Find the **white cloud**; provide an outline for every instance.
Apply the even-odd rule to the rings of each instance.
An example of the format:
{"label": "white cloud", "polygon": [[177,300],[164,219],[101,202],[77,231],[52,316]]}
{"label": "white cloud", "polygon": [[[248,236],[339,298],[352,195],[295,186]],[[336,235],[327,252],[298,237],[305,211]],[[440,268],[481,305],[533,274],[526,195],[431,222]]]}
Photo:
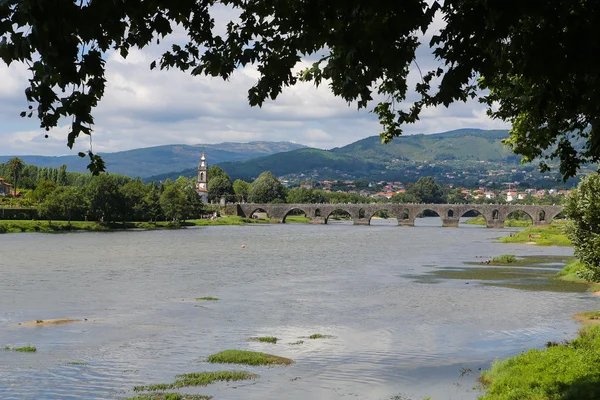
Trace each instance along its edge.
{"label": "white cloud", "polygon": [[[189,144],[263,140],[282,141],[287,140],[321,148],[329,148],[342,146],[368,136],[376,135],[382,131],[376,117],[365,110],[357,111],[356,104],[347,105],[344,100],[334,97],[325,83],[318,88],[302,82],[285,89],[276,101],[267,101],[262,108],[250,107],[247,100],[247,91],[258,79],[258,71],[250,66],[237,70],[226,83],[221,78],[194,77],[176,70],[162,71],[158,70],[150,71],[149,65],[172,43],[185,43],[186,37],[182,29],[177,27],[174,35],[160,46],[153,46],[143,50],[132,50],[126,60],[115,53],[108,54],[106,75],[108,82],[105,96],[94,113],[96,124],[93,138],[94,150],[106,152],[165,144],[182,143]],[[51,130],[49,139],[44,139],[45,131],[38,128],[37,120],[22,120],[18,113],[27,107],[23,91],[27,85],[28,71],[21,65],[13,64],[8,68],[2,64],[0,70],[0,155],[23,154],[41,154],[48,155],[73,154],[88,147],[87,137],[80,138],[72,152],[66,146],[67,125]],[[405,126],[405,133],[432,133],[467,127],[490,129],[507,127],[485,116],[485,108],[473,101],[463,104],[425,110],[419,123]],[[428,49],[419,49],[419,66],[424,70],[438,66]],[[229,10],[217,7],[217,23],[236,16]],[[408,80],[413,84],[420,78],[414,65]],[[311,64],[306,60],[297,67],[297,71]]]}

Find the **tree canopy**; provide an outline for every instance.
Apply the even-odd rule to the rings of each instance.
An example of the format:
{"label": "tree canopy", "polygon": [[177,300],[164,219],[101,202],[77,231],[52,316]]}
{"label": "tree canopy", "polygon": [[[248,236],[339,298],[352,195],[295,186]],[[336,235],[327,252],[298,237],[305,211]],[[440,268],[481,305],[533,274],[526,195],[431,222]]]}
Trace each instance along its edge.
{"label": "tree canopy", "polygon": [[600,174],[592,174],[583,179],[578,186],[567,198],[565,204],[565,214],[572,220],[570,225],[568,225],[567,233],[573,244],[575,254],[580,260],[586,269],[580,273],[587,281],[600,282]]}
{"label": "tree canopy", "polygon": [[[600,48],[600,5],[591,0],[550,0],[542,2],[516,2],[465,0],[426,1],[412,0],[382,2],[361,0],[299,1],[185,0],[178,1],[100,0],[54,0],[51,7],[42,1],[1,0],[0,5],[0,57],[5,63],[24,62],[32,75],[25,93],[30,108],[20,115],[37,117],[45,130],[56,126],[61,118],[73,119],[67,143],[71,148],[80,134],[91,134],[94,122],[92,111],[102,97],[106,87],[105,62],[110,51],[116,51],[126,58],[131,48],[143,48],[172,34],[176,24],[185,30],[189,40],[175,44],[158,60],[151,61],[150,68],[176,68],[197,75],[208,75],[227,79],[238,67],[255,64],[260,77],[248,91],[249,104],[261,106],[266,99],[275,99],[285,88],[301,80],[328,84],[333,94],[375,112],[383,125],[382,140],[386,142],[402,133],[403,124],[416,122],[424,109],[476,97],[489,106],[489,116],[512,123],[511,137],[505,142],[527,162],[539,157],[543,169],[548,167],[543,159],[559,158],[562,176],[572,177],[583,162],[600,162],[600,94],[597,90],[600,72],[594,58]],[[232,8],[239,16],[227,24],[224,35],[215,24],[216,5]],[[417,50],[422,41],[435,56],[438,64],[420,69]],[[95,173],[105,169],[101,158],[89,151],[90,169]],[[293,71],[303,57],[317,60],[308,68],[298,74]],[[417,67],[421,75],[414,88],[408,86],[410,67]],[[442,19],[443,25],[436,31],[436,21]],[[413,89],[417,97],[407,98]]]}

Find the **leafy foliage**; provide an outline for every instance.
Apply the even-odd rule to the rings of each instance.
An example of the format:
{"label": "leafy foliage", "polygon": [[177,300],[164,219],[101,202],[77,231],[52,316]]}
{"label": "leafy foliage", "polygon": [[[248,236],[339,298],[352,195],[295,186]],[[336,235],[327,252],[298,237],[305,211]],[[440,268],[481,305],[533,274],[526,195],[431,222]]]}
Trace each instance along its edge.
{"label": "leafy foliage", "polygon": [[228,197],[235,193],[234,192],[233,185],[230,177],[218,166],[209,166],[208,173],[208,193],[209,201],[213,202],[217,202],[223,197]]}
{"label": "leafy foliage", "polygon": [[284,201],[286,196],[285,189],[276,177],[271,172],[267,171],[261,174],[252,184],[248,198],[249,202],[256,203],[268,203],[279,200],[280,201]]}
{"label": "leafy foliage", "polygon": [[593,327],[580,331],[580,337],[566,344],[554,345],[544,350],[533,349],[502,361],[495,361],[490,370],[484,372],[480,379],[486,389],[486,394],[479,399],[484,400],[512,400],[531,399],[550,400],[555,399],[590,400],[600,398],[600,327]]}
{"label": "leafy foliage", "polygon": [[593,174],[583,179],[575,190],[573,190],[567,199],[565,206],[565,212],[567,216],[573,220],[568,229],[567,233],[573,244],[575,254],[586,268],[586,269],[580,272],[580,276],[589,281],[600,282],[600,174]]}
{"label": "leafy foliage", "polygon": [[419,179],[416,183],[408,185],[406,189],[406,195],[411,196],[422,203],[444,203],[446,200],[442,187],[436,183],[432,177],[424,177]]}
{"label": "leafy foliage", "polygon": [[[160,59],[151,62],[150,68],[176,68],[193,74],[229,78],[237,67],[254,64],[260,75],[256,84],[248,90],[248,103],[260,106],[268,99],[275,99],[284,88],[304,79],[318,85],[327,82],[333,94],[364,108],[369,107],[376,96],[383,99],[373,109],[383,126],[382,140],[386,142],[401,134],[403,124],[417,122],[423,109],[478,97],[489,106],[489,115],[512,123],[511,138],[506,142],[527,160],[542,156],[561,158],[560,172],[566,177],[574,175],[580,163],[600,161],[600,136],[597,132],[600,115],[597,87],[599,78],[594,59],[588,55],[598,53],[600,42],[580,39],[600,37],[599,10],[593,1],[557,0],[538,3],[483,2],[475,0],[376,2],[354,1],[300,2],[221,0],[197,0],[140,2],[133,0],[73,2],[69,0],[56,0],[49,9],[43,2],[22,2],[11,0],[0,2],[0,58],[9,65],[14,62],[27,63],[32,78],[25,92],[29,107],[20,115],[31,117],[35,113],[43,129],[55,128],[62,117],[73,118],[67,142],[70,147],[81,134],[91,135],[94,122],[92,111],[106,91],[105,60],[111,49],[126,57],[132,48],[142,48],[173,33],[175,23],[187,33],[188,43],[174,44]],[[415,86],[417,100],[406,107],[409,71],[416,59],[421,35],[431,26],[437,13],[446,24],[432,36],[428,45],[441,64],[423,73]],[[218,34],[213,17],[215,3],[237,10],[240,18],[229,22],[223,35]],[[319,59],[298,75],[292,71],[304,55],[319,54]],[[104,169],[103,160],[89,150],[90,171],[97,173]],[[573,143],[578,140],[585,142],[581,151]],[[482,97],[479,89],[489,89]]]}

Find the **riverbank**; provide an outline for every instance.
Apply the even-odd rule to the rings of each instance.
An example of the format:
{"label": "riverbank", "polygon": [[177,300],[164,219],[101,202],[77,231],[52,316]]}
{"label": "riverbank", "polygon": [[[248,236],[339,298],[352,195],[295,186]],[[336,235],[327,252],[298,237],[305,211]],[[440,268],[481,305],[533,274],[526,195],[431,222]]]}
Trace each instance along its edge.
{"label": "riverbank", "polygon": [[555,221],[548,225],[544,225],[532,226],[522,231],[514,233],[508,236],[504,236],[500,238],[500,242],[505,243],[519,243],[532,245],[549,246],[571,246],[572,243],[564,233],[564,227],[567,222],[561,222]]}
{"label": "riverbank", "polygon": [[579,335],[575,340],[558,343],[549,341],[545,350],[532,349],[516,356],[494,362],[489,370],[483,372],[479,379],[486,393],[478,400],[510,400],[533,399],[541,400],[562,399],[592,400],[600,398],[600,326],[580,328]]}
{"label": "riverbank", "polygon": [[[526,220],[506,219],[504,226],[507,227],[527,227],[532,225],[531,220]],[[483,226],[487,225],[486,219],[481,215],[468,219],[464,224],[474,225],[478,225]]]}
{"label": "riverbank", "polygon": [[[573,318],[586,326],[580,329],[578,337],[572,341],[548,342],[545,350],[533,349],[510,358],[495,361],[489,370],[483,372],[478,380],[486,393],[478,400],[509,400],[532,399],[546,400],[557,399],[573,399],[590,400],[600,398],[600,310],[575,314]],[[514,235],[501,238],[503,243],[520,243],[545,246],[550,245],[568,246],[572,244],[563,232],[564,223],[553,222],[550,226],[531,227]],[[572,259],[557,275],[557,279],[569,282],[587,283],[595,295],[600,295],[600,284],[587,282],[579,277],[577,272],[585,268],[578,259]]]}
{"label": "riverbank", "polygon": [[103,223],[84,221],[71,221],[70,225],[67,221],[16,220],[0,220],[0,233],[17,233],[32,232],[49,233],[79,231],[119,231],[131,229],[141,229],[145,230],[162,229],[177,229],[194,226],[244,225],[254,223],[264,223],[268,221],[232,216],[225,216],[215,220],[205,219],[190,220],[183,222],[160,221],[153,223],[147,222]]}

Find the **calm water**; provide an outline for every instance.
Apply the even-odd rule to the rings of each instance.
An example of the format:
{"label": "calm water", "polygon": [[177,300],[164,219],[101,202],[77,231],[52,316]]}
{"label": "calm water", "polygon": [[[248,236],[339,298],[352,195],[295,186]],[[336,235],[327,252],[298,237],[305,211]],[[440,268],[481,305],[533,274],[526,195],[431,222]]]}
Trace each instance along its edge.
{"label": "calm water", "polygon": [[[511,231],[472,227],[440,228],[438,219],[427,219],[418,227],[394,227],[386,221],[376,221],[377,226],[353,226],[341,223],[322,226],[297,225],[223,226],[170,231],[54,234],[17,234],[0,236],[0,346],[37,345],[37,353],[0,352],[0,399],[115,399],[129,395],[134,385],[174,381],[175,374],[224,369],[248,369],[261,375],[258,380],[190,389],[186,391],[212,395],[217,399],[326,399],[351,398],[382,400],[398,395],[413,399],[475,399],[480,393],[472,390],[479,368],[487,368],[494,359],[576,335],[578,324],[568,317],[574,313],[598,308],[598,300],[588,294],[533,292],[486,286],[474,281],[447,280],[436,284],[415,282],[414,277],[436,268],[462,266],[464,262],[506,253],[521,255],[570,254],[572,249],[496,244],[494,239]],[[224,367],[203,362],[208,355],[229,348],[257,350],[291,358],[297,362],[289,367]],[[59,326],[27,327],[17,323],[49,318],[76,318],[88,321]],[[246,338],[267,335],[281,338],[276,345],[248,342]],[[299,345],[289,344],[313,333],[333,334],[333,339],[308,340]],[[218,296],[216,303],[191,301],[192,297]],[[460,376],[468,368],[475,372]]]}

